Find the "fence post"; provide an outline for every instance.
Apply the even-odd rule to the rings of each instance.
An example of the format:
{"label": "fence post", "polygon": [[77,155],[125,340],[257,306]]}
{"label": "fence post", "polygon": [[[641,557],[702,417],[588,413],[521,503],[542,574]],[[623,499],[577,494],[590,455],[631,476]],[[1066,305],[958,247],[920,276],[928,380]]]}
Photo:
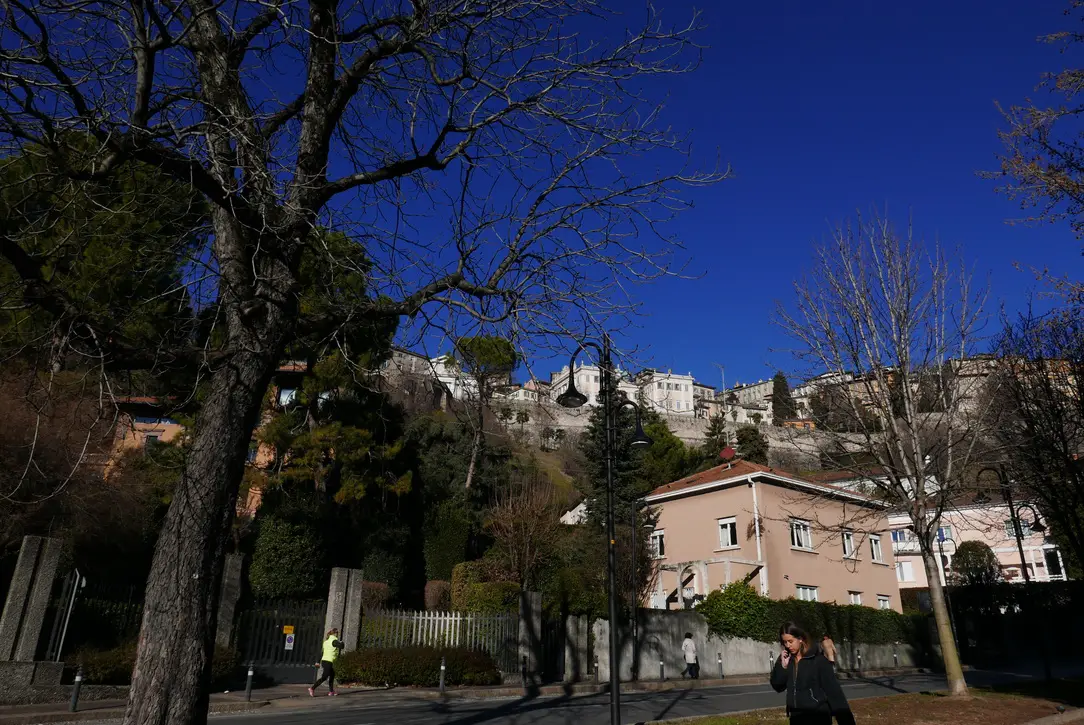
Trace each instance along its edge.
{"label": "fence post", "polygon": [[81,665],[77,670],[75,677],[69,709],[70,712],[76,712],[83,678],[83,671]]}

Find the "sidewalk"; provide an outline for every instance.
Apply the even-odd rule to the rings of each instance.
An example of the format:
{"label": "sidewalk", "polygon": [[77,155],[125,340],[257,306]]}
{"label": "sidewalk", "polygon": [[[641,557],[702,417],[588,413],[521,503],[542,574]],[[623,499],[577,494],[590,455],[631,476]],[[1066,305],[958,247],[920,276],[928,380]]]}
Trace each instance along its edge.
{"label": "sidewalk", "polygon": [[[342,704],[344,698],[352,699],[364,697],[368,700],[385,702],[410,699],[438,700],[445,699],[488,699],[579,695],[584,696],[608,692],[608,683],[589,682],[552,684],[532,687],[527,693],[521,685],[450,688],[442,695],[437,688],[375,688],[339,686],[340,698],[317,697],[309,698],[306,685],[277,685],[252,691],[252,702],[246,702],[244,690],[212,694],[209,712],[213,714],[244,712],[266,708],[283,709],[318,706],[323,702]],[[124,714],[125,700],[80,701],[77,713],[68,712],[68,703],[9,706],[0,706],[0,725],[36,725],[40,723],[54,723],[119,719]],[[710,679],[622,682],[621,693],[654,692],[762,684],[767,680],[764,675]],[[909,674],[918,670],[896,670],[889,672],[866,672],[862,677]]]}

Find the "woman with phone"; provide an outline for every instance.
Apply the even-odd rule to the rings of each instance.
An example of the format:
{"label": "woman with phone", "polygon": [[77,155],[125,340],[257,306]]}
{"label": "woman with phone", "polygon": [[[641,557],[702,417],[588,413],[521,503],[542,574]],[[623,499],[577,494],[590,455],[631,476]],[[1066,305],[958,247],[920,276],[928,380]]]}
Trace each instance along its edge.
{"label": "woman with phone", "polygon": [[806,632],[794,622],[787,622],[781,627],[779,635],[782,650],[770,676],[770,683],[775,691],[787,693],[787,711],[791,725],[831,725],[833,717],[839,725],[855,725],[855,719],[835,673],[833,666],[816,643],[811,642]]}

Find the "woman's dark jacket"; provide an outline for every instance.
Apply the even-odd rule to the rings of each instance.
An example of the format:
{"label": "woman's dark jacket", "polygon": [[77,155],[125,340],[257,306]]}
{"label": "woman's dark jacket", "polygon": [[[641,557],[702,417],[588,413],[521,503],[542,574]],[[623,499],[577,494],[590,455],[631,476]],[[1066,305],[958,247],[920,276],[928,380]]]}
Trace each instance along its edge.
{"label": "woman's dark jacket", "polygon": [[832,663],[825,657],[817,644],[812,646],[799,662],[792,657],[786,669],[781,665],[782,657],[777,660],[770,677],[770,683],[777,692],[787,692],[787,715],[817,714],[834,715],[839,725],[854,725],[855,720],[835,673]]}

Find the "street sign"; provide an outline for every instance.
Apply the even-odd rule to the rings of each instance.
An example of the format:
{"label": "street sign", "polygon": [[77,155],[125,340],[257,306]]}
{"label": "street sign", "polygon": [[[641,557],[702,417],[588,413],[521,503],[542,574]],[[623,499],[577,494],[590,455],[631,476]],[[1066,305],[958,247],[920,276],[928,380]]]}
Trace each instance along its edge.
{"label": "street sign", "polygon": [[291,635],[295,633],[295,629],[293,625],[283,625],[283,634]]}
{"label": "street sign", "polygon": [[294,650],[295,635],[291,633],[286,635],[285,642],[285,650]]}

